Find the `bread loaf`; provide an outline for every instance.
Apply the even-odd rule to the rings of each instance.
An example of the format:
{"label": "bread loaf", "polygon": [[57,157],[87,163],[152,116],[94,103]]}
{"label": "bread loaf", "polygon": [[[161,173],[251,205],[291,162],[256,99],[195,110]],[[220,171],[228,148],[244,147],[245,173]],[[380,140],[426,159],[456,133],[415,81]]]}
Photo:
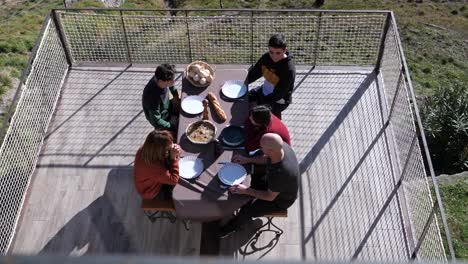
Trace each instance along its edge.
{"label": "bread loaf", "polygon": [[209,92],[207,95],[207,97],[210,101],[212,104],[216,114],[220,119],[223,123],[224,122],[227,120],[227,117],[218,100],[216,96],[213,92]]}

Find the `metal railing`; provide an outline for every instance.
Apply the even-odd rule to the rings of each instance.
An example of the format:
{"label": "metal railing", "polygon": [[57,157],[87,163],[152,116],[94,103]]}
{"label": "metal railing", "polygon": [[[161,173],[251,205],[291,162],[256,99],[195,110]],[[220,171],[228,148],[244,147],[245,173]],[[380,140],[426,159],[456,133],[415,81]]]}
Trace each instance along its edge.
{"label": "metal railing", "polygon": [[[16,108],[0,151],[0,197],[1,201],[0,252],[5,253],[9,245],[44,136],[69,66],[85,62],[100,64],[107,63],[188,63],[194,60],[204,60],[211,63],[234,64],[251,64],[266,51],[266,44],[271,34],[281,32],[287,37],[289,48],[298,64],[317,66],[372,66],[383,80],[383,90],[387,99],[388,112],[383,129],[395,139],[388,145],[398,153],[393,159],[396,178],[388,191],[388,202],[408,213],[405,233],[411,257],[429,260],[446,260],[435,213],[437,206],[441,212],[452,258],[453,251],[434,174],[432,170],[408,70],[403,55],[393,13],[384,11],[277,10],[212,9],[204,10],[178,9],[170,12],[177,15],[169,16],[167,10],[107,9],[56,9],[48,16],[17,93]],[[432,200],[422,159],[423,155],[428,161],[437,197],[437,203]],[[418,133],[421,133],[423,154],[418,141]]]}
{"label": "metal railing", "polygon": [[[455,257],[436,178],[433,169],[415,96],[400,40],[394,15],[391,13],[391,21],[386,38],[381,68],[385,88],[391,108],[389,117],[390,125],[394,134],[394,143],[398,153],[399,171],[405,196],[411,223],[412,230],[411,234],[412,246],[411,258],[421,258],[426,260],[437,259],[445,259],[445,255],[436,214],[439,209],[447,238],[448,247],[451,258],[455,261]],[[435,201],[433,200],[428,179],[426,175],[430,175],[436,197]],[[428,164],[429,174],[425,169],[423,157]]]}
{"label": "metal railing", "polygon": [[[50,121],[65,77],[69,68],[57,29],[49,13],[44,23],[38,40],[31,56],[27,67],[24,71],[13,102],[2,128],[3,141],[0,150],[0,252],[5,254],[11,242],[12,237],[26,193],[48,125]],[[7,122],[11,118],[9,126]]]}
{"label": "metal railing", "polygon": [[72,61],[77,63],[82,62],[160,63],[164,62],[179,63],[188,63],[194,60],[203,60],[210,63],[239,64],[251,63],[265,52],[269,37],[276,32],[282,32],[288,40],[288,46],[298,64],[317,65],[351,65],[370,66],[376,63],[386,13],[375,11],[346,12],[332,11],[289,11],[228,9],[218,10],[176,10],[177,16],[165,16],[166,10],[110,9],[93,9],[91,13],[87,13],[82,9],[62,9],[56,11],[66,39]]}

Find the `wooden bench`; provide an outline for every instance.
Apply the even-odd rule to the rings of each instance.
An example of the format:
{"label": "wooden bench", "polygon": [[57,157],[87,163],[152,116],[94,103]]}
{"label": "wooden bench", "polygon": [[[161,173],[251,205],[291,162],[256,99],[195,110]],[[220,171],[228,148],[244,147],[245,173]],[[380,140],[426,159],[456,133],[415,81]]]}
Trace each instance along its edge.
{"label": "wooden bench", "polygon": [[[269,220],[260,227],[256,229],[256,233],[245,245],[243,252],[241,249],[241,254],[247,255],[251,254],[256,251],[264,250],[267,248],[272,248],[278,243],[280,236],[285,232],[272,222],[273,218],[278,217],[288,217],[287,209],[280,209],[276,211],[266,214],[260,217],[265,217]],[[276,234],[274,238],[267,244],[261,247],[257,247],[256,245],[258,241],[260,236],[264,232],[272,232]],[[253,251],[248,253],[249,246]]]}
{"label": "wooden bench", "polygon": [[280,210],[267,214],[266,213],[263,217],[271,218],[276,217],[288,217],[288,213],[287,209],[280,209]]}
{"label": "wooden bench", "polygon": [[141,207],[146,215],[150,221],[154,223],[157,219],[164,218],[169,219],[171,223],[175,223],[176,219],[175,215],[172,213],[175,212],[175,208],[173,202],[173,200],[149,200],[143,199],[141,203]]}
{"label": "wooden bench", "polygon": [[[264,215],[261,217],[266,217],[268,221],[256,230],[257,236],[256,234],[257,238],[263,232],[268,231],[276,233],[276,237],[279,238],[284,232],[283,230],[272,222],[273,218],[278,217],[288,217],[288,213],[287,209],[277,209],[279,210]],[[274,228],[276,229],[272,229],[272,225]],[[264,229],[262,228],[267,227]]]}
{"label": "wooden bench", "polygon": [[[176,223],[175,209],[174,205],[173,200],[147,200],[143,199],[141,203],[141,208],[143,209],[145,214],[148,218],[153,223],[158,219],[164,218],[168,219],[172,223]],[[190,230],[190,220],[182,220],[184,226],[187,231]]]}
{"label": "wooden bench", "polygon": [[144,210],[151,211],[157,211],[174,212],[175,210],[173,200],[160,200],[162,201],[154,200],[142,200],[141,204],[141,208]]}

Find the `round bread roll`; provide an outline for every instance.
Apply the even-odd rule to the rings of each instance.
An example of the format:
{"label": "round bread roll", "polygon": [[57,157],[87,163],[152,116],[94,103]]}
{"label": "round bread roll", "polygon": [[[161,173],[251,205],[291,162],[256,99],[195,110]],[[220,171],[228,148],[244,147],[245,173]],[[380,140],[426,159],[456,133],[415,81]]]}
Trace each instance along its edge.
{"label": "round bread roll", "polygon": [[205,69],[206,70],[200,70],[200,72],[198,73],[201,78],[205,78],[209,76],[210,75],[210,71]]}
{"label": "round bread roll", "polygon": [[193,78],[196,74],[195,72],[191,71],[189,71],[189,75],[188,73],[189,77]]}
{"label": "round bread roll", "polygon": [[211,83],[213,79],[213,77],[211,74],[207,76],[206,79],[207,82]]}
{"label": "round bread roll", "polygon": [[200,76],[197,74],[196,73],[193,77],[193,79],[196,83],[197,82],[200,80]]}
{"label": "round bread roll", "polygon": [[200,65],[196,64],[193,65],[192,65],[189,67],[189,71],[196,73],[199,73],[201,70],[202,69]]}
{"label": "round bread roll", "polygon": [[201,78],[199,81],[200,84],[202,85],[206,84],[207,81],[206,78]]}

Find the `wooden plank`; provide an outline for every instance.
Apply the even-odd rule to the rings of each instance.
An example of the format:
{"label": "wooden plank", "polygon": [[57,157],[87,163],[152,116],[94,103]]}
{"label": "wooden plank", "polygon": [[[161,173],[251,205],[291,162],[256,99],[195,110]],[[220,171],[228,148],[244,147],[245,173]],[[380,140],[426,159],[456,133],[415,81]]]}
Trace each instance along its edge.
{"label": "wooden plank", "polygon": [[[146,218],[141,207],[141,200],[133,185],[132,165],[135,152],[152,128],[141,112],[141,95],[144,86],[154,74],[154,68],[133,67],[124,72],[124,67],[94,68],[75,68],[71,72],[63,91],[42,149],[28,199],[25,203],[12,248],[12,254],[36,254],[40,253],[80,255],[85,254],[150,254],[191,256],[200,254],[201,223],[192,222],[190,231],[186,231],[182,222],[157,221],[153,224]],[[265,222],[265,218],[254,219],[241,231],[219,241],[219,254],[239,259],[283,259],[292,260],[299,259],[303,242],[308,260],[321,259],[349,259],[363,239],[393,187],[390,164],[395,163],[396,149],[390,149],[393,160],[389,159],[384,140],[379,139],[365,157],[366,151],[381,128],[377,89],[373,82],[359,100],[351,101],[353,96],[370,71],[337,70],[332,68],[314,70],[309,76],[305,76],[306,69],[298,69],[297,82],[305,78],[294,94],[293,102],[283,114],[283,119],[290,131],[294,148],[300,161],[307,155],[324,135],[329,137],[307,173],[302,174],[302,209],[298,200],[288,211],[287,217],[274,217],[273,222],[286,231],[275,244],[253,252],[248,242],[255,236],[255,230]],[[377,259],[398,260],[405,258],[404,241],[397,202],[391,202],[365,245],[359,258],[373,260]],[[274,234],[264,234],[258,240],[258,247],[268,245],[274,238]],[[348,109],[349,113],[340,123],[335,120],[342,109]],[[238,69],[246,66],[227,65],[218,69]],[[181,76],[177,75],[176,86],[181,88]],[[329,128],[333,128],[334,133],[325,134]],[[262,84],[261,79],[249,87]],[[357,169],[361,158],[365,159]],[[302,236],[309,238],[304,243]],[[301,209],[304,216],[301,220]]]}
{"label": "wooden plank", "polygon": [[174,204],[172,200],[161,200],[163,201],[155,200],[151,200],[143,199],[141,203],[141,207],[143,210],[147,210],[166,211],[171,211],[171,212],[175,211]]}

